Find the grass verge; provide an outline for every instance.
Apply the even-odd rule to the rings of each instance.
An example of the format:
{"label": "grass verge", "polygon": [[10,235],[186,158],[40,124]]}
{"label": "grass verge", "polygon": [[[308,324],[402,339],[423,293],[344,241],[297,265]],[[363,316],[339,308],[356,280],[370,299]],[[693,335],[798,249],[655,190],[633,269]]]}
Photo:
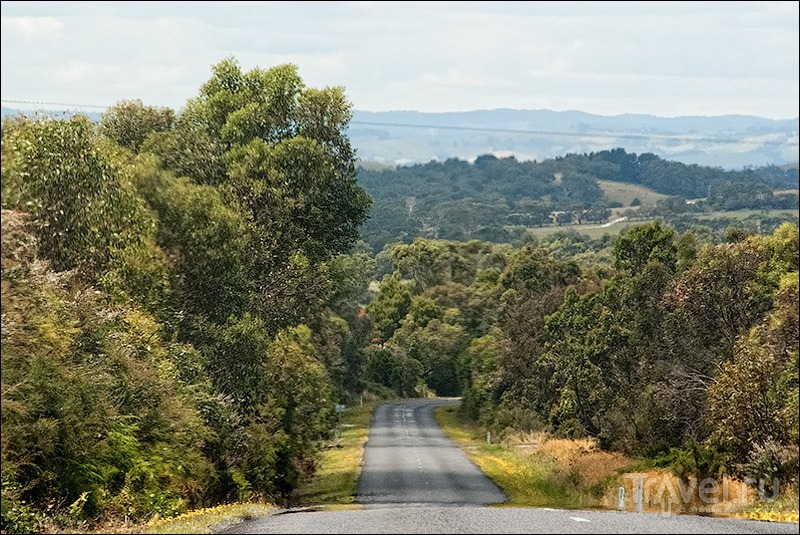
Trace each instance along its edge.
{"label": "grass verge", "polygon": [[90,530],[75,530],[65,531],[54,526],[50,526],[42,532],[49,533],[120,534],[209,534],[240,523],[250,517],[268,516],[276,506],[272,504],[251,502],[243,503],[224,504],[206,508],[192,510],[173,517],[159,519],[140,524],[136,524],[114,521],[105,522],[95,526]]}
{"label": "grass verge", "polygon": [[602,487],[584,487],[578,484],[570,473],[565,473],[560,470],[556,458],[545,455],[532,454],[499,444],[486,444],[486,434],[475,425],[460,421],[457,416],[457,407],[449,406],[442,406],[435,409],[436,419],[446,436],[458,444],[475,464],[503,490],[509,500],[503,506],[526,506],[568,508],[593,508],[601,506]]}
{"label": "grass verge", "polygon": [[343,412],[336,438],[327,446],[320,456],[317,470],[313,477],[303,482],[294,493],[293,499],[299,505],[330,505],[343,506],[354,504],[364,451],[364,446],[367,440],[372,413],[378,402],[368,402],[362,407],[355,407],[347,409]]}
{"label": "grass verge", "polygon": [[617,509],[617,488],[625,487],[625,509],[632,512],[635,508],[633,501],[635,480],[642,478],[644,485],[644,512],[651,513],[699,514],[778,522],[798,522],[798,488],[785,488],[777,500],[768,502],[758,500],[755,491],[744,482],[725,477],[714,492],[703,492],[710,500],[700,499],[697,481],[682,482],[667,468],[646,468],[646,460],[637,460],[619,453],[603,451],[590,439],[558,439],[543,433],[511,433],[499,444],[487,444],[485,431],[476,425],[459,419],[456,405],[436,407],[435,414],[438,423],[448,437],[459,445],[473,462],[502,489],[508,499],[504,506],[550,507],[568,509]]}

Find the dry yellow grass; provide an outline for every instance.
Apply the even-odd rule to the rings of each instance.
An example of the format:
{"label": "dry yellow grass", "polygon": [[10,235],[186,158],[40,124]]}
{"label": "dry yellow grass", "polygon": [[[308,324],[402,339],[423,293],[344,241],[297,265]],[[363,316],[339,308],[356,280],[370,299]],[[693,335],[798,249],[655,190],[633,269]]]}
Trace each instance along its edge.
{"label": "dry yellow grass", "polygon": [[569,463],[582,456],[584,456],[599,451],[595,441],[588,439],[564,439],[546,438],[540,445],[539,450],[541,453],[552,456],[558,460],[560,464]]}
{"label": "dry yellow grass", "polygon": [[785,522],[798,523],[800,519],[798,514],[798,510],[790,511],[758,510],[750,511],[741,514],[742,517],[752,520],[775,522]]}
{"label": "dry yellow grass", "polygon": [[434,409],[437,421],[447,436],[463,448],[468,457],[502,489],[507,498],[506,506],[526,506],[580,508],[593,507],[597,505],[597,499],[586,488],[579,488],[568,481],[561,481],[556,477],[560,471],[554,458],[537,452],[543,436],[534,434],[507,436],[503,443],[487,445],[485,441],[485,433],[477,427],[457,420],[454,406],[445,406]]}
{"label": "dry yellow grass", "polygon": [[540,452],[545,455],[549,455],[555,458],[560,471],[563,477],[575,482],[578,486],[591,487],[601,484],[622,470],[631,466],[635,461],[621,453],[604,451],[600,450],[594,441],[588,440],[550,440],[543,443]]}
{"label": "dry yellow grass", "polygon": [[537,433],[513,433],[506,437],[504,444],[522,454],[535,455],[551,459],[558,472],[553,478],[558,481],[573,483],[579,487],[591,487],[601,484],[624,469],[632,466],[637,461],[618,452],[610,452],[601,450],[594,439],[560,439],[554,438],[545,433]]}
{"label": "dry yellow grass", "polygon": [[610,508],[617,508],[617,487],[625,487],[626,510],[635,511],[634,499],[637,479],[641,478],[643,482],[643,511],[648,512],[656,512],[706,514],[725,516],[735,515],[754,502],[755,492],[744,483],[733,478],[726,477],[718,481],[704,483],[693,478],[683,481],[667,469],[655,469],[642,472],[628,472],[621,475],[604,495],[603,505]]}

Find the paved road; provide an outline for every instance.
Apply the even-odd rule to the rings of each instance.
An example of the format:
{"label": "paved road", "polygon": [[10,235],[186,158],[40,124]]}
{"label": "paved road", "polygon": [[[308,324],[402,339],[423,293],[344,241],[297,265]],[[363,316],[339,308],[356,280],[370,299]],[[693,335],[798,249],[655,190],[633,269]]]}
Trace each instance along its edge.
{"label": "paved road", "polygon": [[782,524],[693,516],[623,513],[604,511],[581,511],[538,508],[487,508],[482,505],[505,501],[502,492],[466,458],[464,454],[446,438],[436,424],[432,412],[433,407],[449,402],[445,400],[417,400],[384,405],[376,409],[365,452],[358,498],[363,510],[316,511],[312,509],[279,511],[267,518],[253,519],[224,530],[219,533],[539,533],[799,533],[797,524]]}
{"label": "paved road", "polygon": [[351,533],[407,533],[411,534],[492,533],[599,533],[629,534],[634,533],[673,534],[710,533],[771,534],[798,533],[798,525],[702,517],[698,516],[623,513],[603,511],[576,511],[522,508],[508,508],[425,506],[411,507],[379,507],[360,510],[319,512],[300,512],[277,514],[263,520],[255,520],[235,526],[225,533],[281,533],[285,534],[304,533],[342,534]]}
{"label": "paved road", "polygon": [[364,460],[357,501],[368,506],[379,504],[428,504],[479,505],[505,502],[505,497],[498,487],[472,463],[459,448],[445,436],[435,421],[432,410],[436,406],[451,402],[444,400],[416,400],[407,402],[382,405],[374,413],[368,441],[364,453]]}

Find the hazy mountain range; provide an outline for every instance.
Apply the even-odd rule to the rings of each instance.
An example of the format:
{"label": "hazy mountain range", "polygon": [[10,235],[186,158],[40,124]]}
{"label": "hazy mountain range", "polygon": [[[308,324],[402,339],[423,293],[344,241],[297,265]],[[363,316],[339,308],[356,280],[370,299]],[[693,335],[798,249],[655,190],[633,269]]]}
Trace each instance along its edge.
{"label": "hazy mountain range", "polygon": [[[690,116],[671,118],[637,114],[605,116],[573,111],[495,109],[463,112],[427,113],[412,111],[369,112],[356,110],[348,133],[361,160],[397,164],[443,160],[454,157],[470,160],[482,154],[514,155],[521,160],[541,160],[571,153],[585,153],[620,147],[637,154],[651,152],[665,159],[731,169],[753,166],[790,164],[798,162],[799,119],[775,120],[743,115],[711,116]],[[2,107],[2,117],[20,111]],[[100,113],[85,113],[94,120],[99,120]],[[71,112],[46,112],[57,116]]]}
{"label": "hazy mountain range", "polygon": [[369,112],[356,111],[348,134],[362,161],[376,161],[397,164],[454,158],[471,159],[481,154],[514,155],[519,159],[548,159],[571,153],[585,153],[620,147],[635,153],[652,152],[665,159],[731,169],[772,164],[780,165],[798,162],[798,119],[778,120],[739,115],[717,116],[692,116],[672,118],[633,114],[603,116],[575,111],[497,109],[465,112],[425,113],[410,111]]}

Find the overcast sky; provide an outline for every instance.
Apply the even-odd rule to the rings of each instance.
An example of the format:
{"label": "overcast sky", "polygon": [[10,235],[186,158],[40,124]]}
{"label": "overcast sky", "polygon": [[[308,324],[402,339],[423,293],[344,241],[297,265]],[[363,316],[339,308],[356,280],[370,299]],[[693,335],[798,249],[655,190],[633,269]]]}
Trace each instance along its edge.
{"label": "overcast sky", "polygon": [[[180,109],[210,75],[212,65],[232,54],[245,69],[295,63],[308,87],[343,85],[356,110],[413,110],[436,112],[499,108],[577,110],[600,114],[645,113],[661,116],[742,114],[781,119],[798,117],[800,48],[798,2],[216,2],[2,2],[2,99],[106,105],[125,98],[140,98],[146,103]],[[26,107],[3,101],[5,107]]]}

